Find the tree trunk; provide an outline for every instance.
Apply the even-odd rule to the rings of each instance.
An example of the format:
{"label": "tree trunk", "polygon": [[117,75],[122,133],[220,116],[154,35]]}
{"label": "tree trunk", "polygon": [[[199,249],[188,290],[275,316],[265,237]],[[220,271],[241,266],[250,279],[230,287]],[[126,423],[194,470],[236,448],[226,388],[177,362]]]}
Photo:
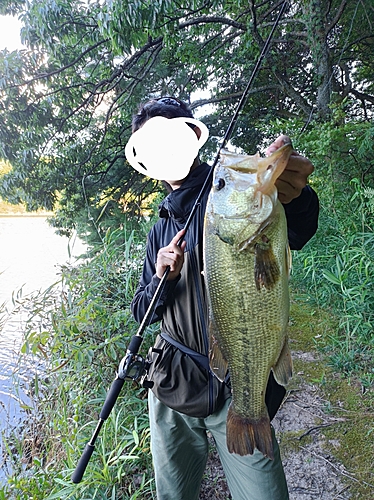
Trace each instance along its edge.
{"label": "tree trunk", "polygon": [[315,69],[315,75],[317,87],[317,99],[316,106],[319,118],[325,120],[329,118],[330,112],[329,105],[330,105],[332,90],[332,68],[330,58],[329,49],[327,41],[328,23],[324,11],[324,2],[321,0],[306,0],[303,7],[308,37],[309,45]]}

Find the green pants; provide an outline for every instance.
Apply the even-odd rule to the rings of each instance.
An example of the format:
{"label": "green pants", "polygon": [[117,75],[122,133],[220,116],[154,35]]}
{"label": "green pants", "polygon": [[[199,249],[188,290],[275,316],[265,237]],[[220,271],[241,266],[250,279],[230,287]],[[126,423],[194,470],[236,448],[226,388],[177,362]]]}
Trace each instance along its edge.
{"label": "green pants", "polygon": [[205,418],[199,418],[189,417],[173,410],[161,403],[150,390],[149,395],[149,405],[152,453],[155,473],[157,496],[158,500],[198,500],[201,482],[205,470],[208,454],[207,430],[212,434],[223,466],[233,500],[289,500],[288,491],[277,442],[273,430],[274,460],[270,460],[256,450],[253,455],[241,456],[229,453],[226,444],[226,416],[230,400],[226,402],[225,406],[218,412]]}

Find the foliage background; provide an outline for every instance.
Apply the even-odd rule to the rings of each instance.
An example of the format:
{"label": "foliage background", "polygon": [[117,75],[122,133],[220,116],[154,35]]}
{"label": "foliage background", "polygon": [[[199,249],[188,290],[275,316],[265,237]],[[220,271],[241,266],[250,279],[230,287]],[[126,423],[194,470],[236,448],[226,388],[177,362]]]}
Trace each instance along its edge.
{"label": "foliage background", "polygon": [[[27,49],[10,53],[3,51],[0,58],[0,107],[2,118],[0,133],[0,156],[12,162],[13,170],[2,178],[0,196],[13,203],[24,202],[29,210],[41,208],[57,212],[52,222],[59,231],[68,233],[76,226],[81,233],[89,233],[97,242],[97,232],[104,234],[107,228],[121,225],[125,212],[129,219],[138,215],[156,188],[155,183],[140,176],[126,164],[124,149],[130,134],[131,117],[141,103],[153,96],[174,95],[186,100],[209,127],[211,135],[206,151],[207,158],[216,150],[282,3],[270,1],[195,1],[191,2],[92,0],[85,2],[74,0],[43,0],[38,2],[2,0],[0,13],[15,13],[24,23],[21,36]],[[331,107],[349,103],[335,125],[344,119],[358,123],[371,121],[373,102],[373,69],[372,0],[345,1],[300,0],[291,2],[275,35],[274,43],[256,79],[231,143],[250,153],[270,140],[269,123],[273,120],[299,120],[301,131],[316,121],[325,122],[331,119]]]}
{"label": "foliage background", "polygon": [[[74,498],[75,493],[68,478],[87,439],[119,359],[136,327],[130,317],[129,306],[140,265],[145,236],[163,189],[130,169],[123,152],[130,133],[131,117],[140,102],[163,95],[175,95],[187,101],[211,131],[205,154],[208,160],[216,150],[282,2],[264,1],[149,1],[2,0],[0,11],[21,17],[26,50],[0,53],[0,157],[10,162],[12,170],[0,174],[0,196],[11,203],[24,203],[28,211],[40,208],[55,211],[51,223],[64,235],[75,229],[91,243],[92,259],[78,270],[64,270],[64,297],[55,297],[50,291],[27,304],[31,317],[23,351],[46,356],[48,379],[34,382],[39,419],[50,419],[50,425],[43,430],[46,444],[33,448],[29,464],[34,476],[21,473],[13,476],[2,498],[55,498]],[[269,53],[257,77],[231,143],[250,154],[283,132],[291,136],[296,150],[310,158],[316,167],[310,182],[320,197],[321,211],[318,233],[302,251],[294,254],[292,285],[295,294],[314,308],[326,311],[338,321],[315,341],[335,371],[361,387],[363,393],[373,394],[374,322],[373,219],[374,215],[373,32],[374,5],[372,0],[296,0],[289,3]],[[129,388],[123,398],[131,401],[130,422],[125,419],[122,405],[115,412],[90,476],[80,485],[79,498],[152,498],[154,492],[151,478],[143,394]],[[10,447],[24,454],[24,440],[15,435]],[[62,411],[53,413],[56,400],[62,404]],[[36,312],[44,311],[43,321],[38,322]]]}

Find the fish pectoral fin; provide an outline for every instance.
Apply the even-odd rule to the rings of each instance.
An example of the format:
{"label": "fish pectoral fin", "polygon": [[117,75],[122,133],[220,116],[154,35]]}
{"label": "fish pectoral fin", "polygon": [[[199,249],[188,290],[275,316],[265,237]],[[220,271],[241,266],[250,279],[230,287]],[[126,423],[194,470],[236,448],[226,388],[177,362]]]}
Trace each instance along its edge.
{"label": "fish pectoral fin", "polygon": [[228,368],[228,363],[224,357],[220,348],[217,343],[216,343],[211,346],[210,351],[210,367],[213,374],[222,382],[225,380],[227,374]]}
{"label": "fish pectoral fin", "polygon": [[292,376],[292,360],[291,353],[289,348],[288,341],[286,340],[280,355],[276,363],[272,368],[274,376],[279,385],[286,386]]}
{"label": "fish pectoral fin", "polygon": [[210,332],[209,337],[209,360],[210,368],[213,374],[222,382],[225,380],[227,374],[228,368],[228,363],[223,354],[220,348],[217,340],[212,332],[212,322],[210,322],[209,328]]}
{"label": "fish pectoral fin", "polygon": [[263,287],[268,290],[273,288],[280,278],[280,269],[275,257],[271,244],[266,235],[262,235],[261,239],[255,244],[255,264],[254,266],[256,287],[258,291]]}

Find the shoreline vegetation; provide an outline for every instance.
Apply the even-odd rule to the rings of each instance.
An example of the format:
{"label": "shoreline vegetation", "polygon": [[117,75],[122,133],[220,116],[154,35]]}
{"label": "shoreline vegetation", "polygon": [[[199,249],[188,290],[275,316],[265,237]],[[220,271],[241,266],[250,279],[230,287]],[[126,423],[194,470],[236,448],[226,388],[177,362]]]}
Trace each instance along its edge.
{"label": "shoreline vegetation", "polygon": [[0,213],[0,218],[22,217],[28,218],[37,217],[48,217],[53,215],[53,212],[43,212],[33,213],[35,212],[29,213],[16,212],[14,213]]}
{"label": "shoreline vegetation", "polygon": [[[279,415],[278,432],[293,500],[372,500],[374,496],[374,269],[373,126],[368,124],[348,123],[338,128],[335,122],[317,124],[300,136],[289,120],[287,134],[298,136],[297,150],[314,160],[315,172],[309,181],[319,195],[321,208],[318,232],[301,251],[293,252],[293,267],[291,277],[292,305],[290,321],[291,349],[294,355],[294,375],[284,407],[285,413]],[[94,222],[98,237],[89,258],[77,267],[61,267],[61,283],[42,292],[17,299],[16,306],[28,314],[19,364],[30,354],[45,367],[43,377],[37,374],[25,382],[32,402],[25,409],[25,426],[7,432],[5,454],[13,472],[0,490],[0,500],[138,500],[155,499],[150,450],[146,391],[126,382],[118,400],[102,430],[82,482],[76,485],[71,482],[71,476],[83,451],[93,432],[106,395],[130,340],[138,328],[132,317],[129,306],[136,287],[145,249],[144,245],[150,222],[144,218],[126,220],[126,214],[121,214],[121,224],[108,226],[101,220],[101,210]],[[220,465],[212,450],[200,500],[229,500]],[[158,330],[158,325],[152,325],[146,332],[140,353],[145,354]],[[278,136],[284,129],[284,123],[270,125],[269,136]]]}
{"label": "shoreline vegetation", "polygon": [[[0,52],[0,194],[6,201],[23,204],[11,207],[0,199],[0,212],[6,217],[35,217],[24,208],[55,209],[49,222],[61,236],[77,235],[89,249],[78,266],[61,266],[61,282],[26,296],[14,293],[13,309],[23,312],[23,343],[15,376],[21,385],[29,400],[24,404],[24,425],[6,430],[0,468],[9,472],[7,482],[0,486],[0,500],[150,500],[156,497],[152,473],[146,391],[126,382],[115,406],[103,428],[81,484],[74,485],[70,478],[95,428],[105,397],[132,336],[138,329],[129,309],[144,256],[147,229],[164,191],[160,183],[135,172],[126,160],[125,148],[131,134],[132,115],[150,98],[174,95],[191,104],[193,114],[207,125],[211,136],[200,152],[202,161],[212,162],[226,129],[230,134],[229,146],[249,154],[264,150],[281,133],[291,137],[296,152],[312,160],[315,170],[308,180],[320,198],[319,231],[300,252],[294,252],[290,286],[292,297],[290,335],[295,373],[276,423],[291,493],[291,500],[374,500],[374,86],[373,1],[323,1],[275,2],[144,2],[48,0],[42,1],[1,0],[0,11],[23,19],[22,37],[27,50]],[[212,450],[200,500],[230,500],[219,461]],[[145,333],[141,353],[145,355],[159,327],[153,324]],[[264,41],[276,29],[264,61],[260,61]],[[44,370],[23,376],[30,359]],[[246,79],[256,70],[256,80],[249,91]],[[0,306],[0,327],[10,314]],[[232,120],[237,104],[241,112]],[[31,267],[32,259],[23,259]]]}
{"label": "shoreline vegetation", "polygon": [[[36,375],[28,384],[27,389],[33,403],[26,409],[25,427],[12,430],[6,438],[7,460],[13,471],[6,485],[0,487],[0,500],[107,499],[146,500],[155,499],[150,450],[146,390],[126,382],[118,400],[103,428],[81,483],[76,485],[71,482],[71,476],[82,453],[96,426],[98,415],[130,339],[139,327],[132,318],[129,307],[141,266],[146,228],[137,232],[124,229],[108,232],[101,248],[91,260],[76,268],[62,268],[62,294],[60,285],[19,301],[18,307],[28,309],[29,315],[20,360],[30,354],[45,365],[45,376]],[[299,286],[298,267],[314,249],[312,244],[298,255],[291,283],[292,303],[290,322],[290,336],[294,362],[294,374],[284,406],[276,425],[293,500],[318,498],[329,499],[371,500],[374,495],[374,477],[372,459],[374,454],[373,431],[374,400],[372,386],[372,368],[357,357],[356,366],[345,372],[337,367],[337,361],[348,358],[338,348],[336,335],[341,335],[339,315],[329,307],[324,306]],[[230,498],[220,463],[212,448],[200,496],[200,500],[226,500]],[[140,353],[145,354],[158,330],[158,325],[151,325],[146,333]],[[323,496],[315,496],[317,476]],[[299,269],[305,277],[305,264]]]}
{"label": "shoreline vegetation", "polygon": [[49,217],[54,215],[54,212],[50,211],[43,210],[39,210],[34,212],[28,212],[23,204],[13,205],[6,202],[0,198],[0,217],[21,217],[19,216],[28,217]]}

